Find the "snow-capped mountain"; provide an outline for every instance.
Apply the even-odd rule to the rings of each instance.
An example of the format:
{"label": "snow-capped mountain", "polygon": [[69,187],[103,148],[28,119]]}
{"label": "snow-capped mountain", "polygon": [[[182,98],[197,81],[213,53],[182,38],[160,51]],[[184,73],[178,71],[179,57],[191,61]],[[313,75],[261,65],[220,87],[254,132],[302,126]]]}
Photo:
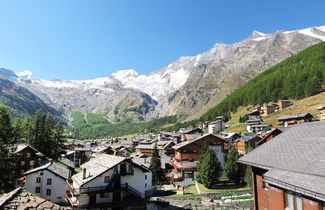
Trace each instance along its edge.
{"label": "snow-capped mountain", "polygon": [[210,49],[195,56],[183,56],[176,61],[158,70],[144,75],[140,74],[133,69],[117,71],[109,76],[90,80],[32,80],[30,71],[21,72],[16,74],[18,83],[30,90],[49,103],[67,111],[76,110],[87,112],[104,112],[111,116],[118,112],[122,103],[125,109],[133,108],[136,99],[138,105],[143,108],[141,114],[148,118],[177,114],[181,115],[185,118],[197,117],[213,105],[217,103],[229,93],[247,81],[268,68],[312,45],[325,40],[325,26],[321,26],[292,31],[279,31],[269,34],[256,31],[242,41],[232,44],[217,43]]}

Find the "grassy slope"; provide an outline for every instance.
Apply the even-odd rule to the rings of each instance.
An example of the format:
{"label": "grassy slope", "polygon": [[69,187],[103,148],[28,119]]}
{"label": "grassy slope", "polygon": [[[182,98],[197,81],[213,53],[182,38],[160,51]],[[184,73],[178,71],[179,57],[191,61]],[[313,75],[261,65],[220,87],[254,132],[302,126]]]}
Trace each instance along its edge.
{"label": "grassy slope", "polygon": [[[311,113],[316,119],[318,116],[318,110],[316,109],[318,106],[325,105],[325,92],[300,100],[292,101],[295,103],[291,106],[285,109],[278,112],[274,113],[267,117],[263,118],[264,123],[271,124],[275,127],[277,122],[277,118],[282,115],[302,113],[307,113],[307,112]],[[241,132],[245,131],[246,127],[246,125],[242,123],[239,123],[239,117],[244,115],[244,114],[248,112],[249,108],[252,108],[252,106],[248,106],[250,107],[240,107],[236,113],[232,113],[231,115],[232,119],[227,122],[227,125],[230,126],[227,130],[227,131],[232,132],[234,131]]]}

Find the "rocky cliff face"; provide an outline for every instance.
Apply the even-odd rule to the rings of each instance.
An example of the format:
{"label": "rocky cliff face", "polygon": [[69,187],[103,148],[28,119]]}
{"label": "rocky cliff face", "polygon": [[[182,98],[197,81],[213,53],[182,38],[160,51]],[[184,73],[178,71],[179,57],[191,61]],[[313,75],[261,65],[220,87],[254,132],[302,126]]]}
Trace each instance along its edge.
{"label": "rocky cliff face", "polygon": [[[55,107],[64,109],[68,113],[72,110],[99,113],[107,113],[109,117],[120,116],[131,111],[139,114],[140,118],[146,119],[178,114],[185,120],[199,116],[210,107],[216,104],[232,91],[268,68],[312,45],[325,40],[325,26],[293,31],[280,31],[270,34],[266,34],[255,31],[247,38],[239,42],[230,45],[222,44],[217,44],[207,51],[195,56],[181,57],[176,61],[158,70],[145,75],[140,75],[134,70],[121,70],[107,77],[90,80],[35,80],[17,79],[19,83],[30,90],[42,99]],[[23,76],[30,76],[24,72]]]}

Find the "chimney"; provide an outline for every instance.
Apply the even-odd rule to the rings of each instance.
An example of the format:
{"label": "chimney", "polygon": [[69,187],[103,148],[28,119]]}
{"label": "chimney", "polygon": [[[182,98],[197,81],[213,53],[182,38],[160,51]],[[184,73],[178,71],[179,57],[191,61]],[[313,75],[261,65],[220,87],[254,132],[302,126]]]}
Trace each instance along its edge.
{"label": "chimney", "polygon": [[83,179],[86,179],[86,168],[84,168],[83,171]]}

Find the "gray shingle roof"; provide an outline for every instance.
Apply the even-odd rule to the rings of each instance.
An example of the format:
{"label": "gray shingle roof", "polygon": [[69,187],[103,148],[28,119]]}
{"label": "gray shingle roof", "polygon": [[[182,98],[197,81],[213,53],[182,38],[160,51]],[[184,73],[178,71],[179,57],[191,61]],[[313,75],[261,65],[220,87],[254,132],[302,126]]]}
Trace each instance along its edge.
{"label": "gray shingle roof", "polygon": [[[271,170],[264,174],[264,181],[280,187],[289,188],[296,188],[291,190],[296,191],[297,191],[303,194],[308,194],[308,192],[311,192],[309,196],[314,197],[318,197],[318,199],[324,200],[325,198],[325,191],[324,184],[320,184],[324,182],[324,178],[325,177],[308,174],[298,173],[290,171],[277,169],[271,169]],[[313,192],[319,193],[315,196]]]}
{"label": "gray shingle roof", "polygon": [[46,169],[63,178],[64,179],[69,179],[69,169],[65,166],[59,164],[55,162],[50,162],[46,164],[32,169],[25,172],[25,175],[32,173],[37,171]]}
{"label": "gray shingle roof", "polygon": [[299,114],[292,114],[281,116],[278,118],[276,119],[281,120],[294,119],[299,118],[303,118],[309,115],[312,115],[309,113],[303,113]]}
{"label": "gray shingle roof", "polygon": [[176,145],[172,147],[175,150],[177,150],[187,145],[192,144],[192,143],[202,139],[203,138],[207,137],[207,136],[211,135],[217,138],[219,138],[223,140],[225,140],[221,137],[213,134],[207,134],[203,135],[193,140],[189,140]]}
{"label": "gray shingle roof", "polygon": [[90,181],[101,174],[110,169],[113,168],[113,167],[126,159],[125,157],[109,155],[105,154],[98,154],[95,158],[91,159],[87,162],[80,166],[82,169],[86,168],[86,173],[87,177],[83,180],[83,171],[80,172],[72,176],[72,179],[80,186]]}
{"label": "gray shingle roof", "polygon": [[[273,169],[277,169],[299,173],[301,177],[305,177],[307,174],[311,176],[318,176],[318,180],[323,180],[317,184],[325,190],[325,122],[319,122],[304,123],[295,126],[287,130],[254,150],[246,155],[239,159],[239,162],[249,165],[270,170]],[[305,186],[306,180],[302,179],[296,179],[295,184],[298,185]]]}

